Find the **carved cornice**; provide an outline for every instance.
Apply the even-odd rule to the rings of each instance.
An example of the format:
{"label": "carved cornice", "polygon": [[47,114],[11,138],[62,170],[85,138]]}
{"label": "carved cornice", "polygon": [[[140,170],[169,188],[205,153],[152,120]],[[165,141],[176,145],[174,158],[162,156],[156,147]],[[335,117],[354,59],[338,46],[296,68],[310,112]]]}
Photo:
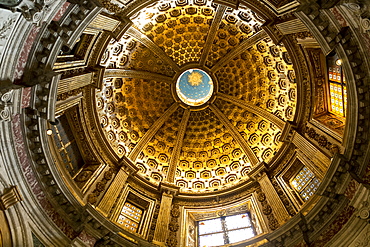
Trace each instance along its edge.
{"label": "carved cornice", "polygon": [[159,191],[163,194],[174,196],[178,194],[180,188],[172,183],[165,182],[161,182],[158,187]]}
{"label": "carved cornice", "polygon": [[139,170],[139,168],[132,163],[126,156],[123,156],[118,162],[118,164],[121,168],[122,169],[130,175],[132,176],[136,175],[136,174]]}

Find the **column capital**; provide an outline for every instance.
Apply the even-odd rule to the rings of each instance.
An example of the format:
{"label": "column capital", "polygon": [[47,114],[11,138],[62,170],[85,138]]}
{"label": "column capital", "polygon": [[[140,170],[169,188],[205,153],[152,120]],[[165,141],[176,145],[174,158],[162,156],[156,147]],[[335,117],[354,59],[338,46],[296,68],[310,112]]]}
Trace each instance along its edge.
{"label": "column capital", "polygon": [[254,165],[253,170],[250,171],[248,175],[249,175],[249,177],[257,181],[259,181],[261,177],[267,175],[266,173],[267,169],[267,165],[264,161],[260,162],[255,166]]}
{"label": "column capital", "polygon": [[296,125],[289,121],[287,121],[283,129],[280,137],[280,141],[285,142],[291,142],[293,136],[296,131],[296,129],[295,131]]}
{"label": "column capital", "polygon": [[120,169],[124,171],[130,175],[135,175],[139,170],[139,168],[132,163],[126,156],[123,156],[118,162],[118,167],[119,165]]}
{"label": "column capital", "polygon": [[180,187],[175,185],[176,184],[170,183],[164,181],[160,183],[158,187],[159,190],[162,194],[163,195],[165,194],[174,196],[178,194]]}

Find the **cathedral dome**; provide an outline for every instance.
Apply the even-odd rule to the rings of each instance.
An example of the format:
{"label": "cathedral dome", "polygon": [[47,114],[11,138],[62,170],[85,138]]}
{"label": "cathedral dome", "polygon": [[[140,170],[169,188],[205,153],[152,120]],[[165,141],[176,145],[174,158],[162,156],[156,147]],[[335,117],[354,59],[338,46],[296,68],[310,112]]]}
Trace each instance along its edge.
{"label": "cathedral dome", "polygon": [[261,28],[265,20],[246,6],[241,5],[237,10],[214,4],[210,2],[193,0],[195,1],[173,1],[159,2],[142,9],[130,18],[133,24],[122,36],[120,40],[111,39],[100,64],[107,67],[101,88],[96,93],[96,107],[105,136],[113,152],[119,157],[125,156],[139,168],[139,174],[155,185],[162,181],[173,182],[184,192],[210,192],[231,187],[248,180],[248,173],[261,162],[268,164],[272,162],[276,154],[283,155],[281,149],[283,144],[280,139],[286,121],[292,121],[295,117],[297,88],[294,67],[288,51],[282,43],[276,46],[267,33]]}
{"label": "cathedral dome", "polygon": [[370,76],[369,64],[370,16],[367,1],[265,0],[253,1],[239,0],[99,0],[37,1],[16,0],[0,2],[0,246],[29,246],[150,247],[259,246],[263,247],[346,246],[365,246],[369,235],[370,195],[369,137],[370,107],[368,84]]}

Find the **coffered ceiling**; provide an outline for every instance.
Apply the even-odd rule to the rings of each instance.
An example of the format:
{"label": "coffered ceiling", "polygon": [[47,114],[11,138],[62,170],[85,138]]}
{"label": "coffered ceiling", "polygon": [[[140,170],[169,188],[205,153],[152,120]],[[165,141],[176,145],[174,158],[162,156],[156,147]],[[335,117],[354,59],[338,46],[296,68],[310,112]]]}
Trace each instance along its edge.
{"label": "coffered ceiling", "polygon": [[[265,21],[251,10],[241,5],[238,10],[200,0],[191,1],[180,0],[176,1],[162,1],[143,9],[131,18],[132,25],[119,41],[112,39],[102,58],[101,65],[107,67],[102,88],[96,91],[96,107],[101,125],[112,149],[119,157],[126,156],[139,168],[139,173],[155,184],[161,181],[173,182],[186,192],[205,192],[232,186],[246,179],[251,168],[261,162],[269,162],[279,150],[282,144],[279,139],[286,121],[294,118],[296,106],[296,91],[295,74],[290,56],[283,45],[275,45],[261,27]],[[187,69],[202,69],[212,77],[215,85],[212,97],[208,102],[199,107],[194,107],[181,102],[176,94],[175,86],[178,76]]]}

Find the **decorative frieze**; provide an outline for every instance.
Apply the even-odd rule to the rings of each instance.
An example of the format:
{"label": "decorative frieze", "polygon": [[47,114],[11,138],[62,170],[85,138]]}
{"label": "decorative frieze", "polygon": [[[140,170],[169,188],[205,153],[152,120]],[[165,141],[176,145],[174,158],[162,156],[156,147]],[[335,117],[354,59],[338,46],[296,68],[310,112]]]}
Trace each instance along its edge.
{"label": "decorative frieze", "polygon": [[30,0],[24,0],[20,1],[16,1],[14,2],[19,2],[15,5],[7,3],[12,1],[6,1],[2,2],[2,7],[10,10],[13,12],[21,12],[23,17],[28,21],[29,21],[38,25],[40,24],[43,19],[47,16],[49,11],[52,10],[51,5],[54,5],[53,4],[55,0],[38,1]]}
{"label": "decorative frieze", "polygon": [[95,189],[89,194],[86,201],[92,204],[96,204],[98,201],[98,199],[103,191],[104,191],[107,184],[112,178],[114,174],[115,173],[113,168],[111,168],[104,172],[104,176],[103,177],[100,181],[95,184]]}
{"label": "decorative frieze", "polygon": [[321,148],[325,149],[324,150],[327,154],[332,156],[336,153],[341,153],[343,148],[339,145],[341,144],[335,140],[331,137],[321,131],[314,126],[310,124],[307,124],[304,129],[303,131],[308,138],[309,138]]}
{"label": "decorative frieze", "polygon": [[262,210],[263,216],[264,214],[267,219],[269,228],[273,231],[280,227],[280,225],[278,221],[275,217],[273,211],[271,207],[266,199],[266,196],[264,192],[260,189],[256,191],[257,195],[257,199],[261,206],[262,206]]}
{"label": "decorative frieze", "polygon": [[287,211],[291,217],[292,216],[296,215],[297,211],[296,210],[292,204],[289,199],[285,194],[283,190],[279,184],[276,179],[272,178],[271,181],[272,186],[273,184],[274,189],[287,210]]}
{"label": "decorative frieze", "polygon": [[180,227],[179,223],[179,219],[181,211],[180,206],[177,204],[173,204],[172,207],[170,214],[170,221],[168,226],[169,234],[166,241],[168,247],[174,247],[178,246],[178,232]]}

